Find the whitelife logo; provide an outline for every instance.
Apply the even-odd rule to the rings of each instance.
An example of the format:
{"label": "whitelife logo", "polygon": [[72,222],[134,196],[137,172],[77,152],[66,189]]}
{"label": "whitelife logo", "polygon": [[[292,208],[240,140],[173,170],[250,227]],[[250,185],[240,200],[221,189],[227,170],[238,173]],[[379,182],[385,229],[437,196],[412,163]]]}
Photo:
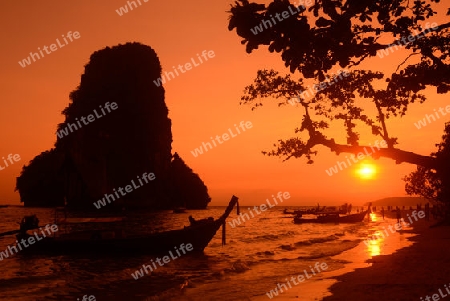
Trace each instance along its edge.
{"label": "whitelife logo", "polygon": [[[328,175],[331,176],[338,173],[339,169],[342,171],[345,168],[349,168],[352,164],[347,156],[345,156],[348,165],[343,161],[337,161],[337,165],[334,166],[327,170],[325,170]],[[358,159],[356,159],[354,154],[351,154],[350,156],[353,162],[356,163],[361,160],[362,160],[367,156],[365,155],[369,156],[376,152],[375,148],[370,144],[369,143],[371,150],[372,148],[372,152],[368,152],[366,148],[364,147],[365,154],[361,152],[358,153],[357,156]],[[377,139],[375,142],[375,147],[379,150],[380,150],[380,146],[384,148],[388,146],[385,140],[382,140],[380,143]]]}
{"label": "whitelife logo", "polygon": [[[34,58],[40,59],[44,57],[44,54],[40,47],[38,47],[38,50],[40,54],[31,52],[29,56],[21,61],[18,62],[21,67],[24,68],[32,63],[31,60],[32,59],[34,63],[37,60]],[[64,35],[62,35],[65,44],[61,44],[58,37],[56,40],[57,43],[59,47],[59,49],[56,44],[51,44],[48,48],[45,44],[42,50],[44,50],[46,54],[50,54],[63,47],[69,44],[69,43]],[[79,39],[81,34],[77,31],[73,32],[73,35],[71,31],[70,30],[67,34],[67,39],[69,39],[71,43],[72,41],[73,43],[73,39]]]}
{"label": "whitelife logo", "polygon": [[[394,52],[394,47],[397,51],[400,47],[400,49],[405,46],[409,43],[419,39],[423,37],[421,33],[418,33],[415,29],[414,34],[415,35],[410,35],[407,37],[403,37],[400,39],[395,43],[388,45],[387,49],[382,49],[377,52],[377,55],[381,58],[382,58],[389,55],[391,53],[388,51]],[[427,22],[425,26],[425,30],[423,32],[424,35],[430,31],[432,30],[436,30],[438,28],[438,24],[436,22],[432,23]]]}
{"label": "whitelife logo", "polygon": [[5,165],[5,167],[3,167],[0,163],[0,171],[5,169],[5,168],[9,166],[7,161],[8,159],[11,165],[15,163],[13,162],[17,162],[21,160],[21,158],[19,154],[13,154],[15,155],[9,154],[6,160],[3,156],[2,158]]}
{"label": "whitelife logo", "polygon": [[[89,297],[86,295],[84,295],[81,301],[96,301],[96,299],[94,295],[90,295]],[[77,298],[78,301],[81,299]]]}
{"label": "whitelife logo", "polygon": [[[237,137],[237,135],[241,133],[238,127],[234,124],[237,134],[234,134],[232,130],[229,127],[228,132],[229,133],[225,132],[222,136],[216,135],[216,138],[210,137],[212,143],[213,143],[214,147],[218,147],[215,140],[221,144],[225,141],[229,140],[231,134],[231,138],[236,137]],[[202,142],[202,144],[199,148],[195,148],[195,150],[190,152],[192,153],[194,157],[196,157],[200,154],[203,154],[203,149],[206,153],[208,150],[208,146],[211,151],[213,147],[212,147],[211,143],[207,142]],[[249,129],[253,127],[252,123],[248,120],[244,125],[244,121],[241,121],[239,125],[243,132],[247,129]],[[223,140],[222,142],[220,138],[224,139]],[[227,134],[230,133],[230,135]]]}
{"label": "whitelife logo", "polygon": [[443,293],[441,288],[438,289],[439,294],[433,294],[431,297],[427,295],[424,299],[421,296],[420,299],[422,301],[438,301],[442,298],[449,296],[450,292],[449,287],[445,284],[444,283],[445,290],[446,290],[448,294]]}
{"label": "whitelife logo", "polygon": [[347,70],[340,70],[332,77],[328,78],[328,80],[319,83],[309,87],[301,92],[299,92],[296,98],[291,98],[291,99],[287,101],[293,106],[297,103],[301,103],[301,102],[302,97],[305,101],[308,98],[313,97],[316,93],[321,91],[325,89],[330,86],[334,85],[336,83],[340,80],[342,80],[350,75],[350,72]]}
{"label": "whitelife logo", "polygon": [[[425,114],[425,118],[424,118],[416,123],[414,123],[414,124],[418,130],[430,123],[436,121],[436,117],[437,119],[441,119],[437,111],[436,113],[436,109],[433,109],[435,116],[433,115]],[[450,105],[445,106],[445,110],[447,113],[444,112],[444,108],[441,107],[437,110],[443,115],[441,116],[446,116],[448,112],[449,114],[450,112]],[[427,122],[428,120],[428,124]]]}
{"label": "whitelife logo", "polygon": [[[169,72],[165,71],[163,76],[158,78],[158,79],[153,81],[156,86],[158,87],[162,85],[163,84],[165,84],[166,80],[169,81],[174,78],[179,76],[177,69],[182,73],[185,73],[193,68],[190,62],[188,62],[183,65],[186,70],[183,70],[183,66],[179,64],[177,68],[174,66],[172,67],[176,75],[176,77],[173,72],[169,71]],[[209,58],[213,58],[215,57],[215,53],[211,50],[207,52],[205,49],[202,53],[202,57],[204,58],[205,62],[208,61],[208,56]],[[194,67],[200,66],[203,62],[203,61],[198,53],[197,52],[197,57],[199,61],[199,64],[196,64],[196,62],[193,57],[192,59],[191,57],[191,61]],[[172,78],[169,77],[171,76]]]}
{"label": "whitelife logo", "polygon": [[312,273],[311,277],[305,269],[304,272],[304,277],[302,273],[296,277],[292,276],[288,281],[288,278],[285,278],[286,282],[286,284],[282,284],[278,283],[276,288],[265,294],[271,299],[275,296],[275,297],[292,287],[291,283],[291,279],[294,285],[297,285],[305,281],[305,279],[309,279],[313,277],[316,273],[315,270],[319,273],[324,271],[328,269],[328,265],[326,263],[322,263],[316,262],[313,269],[312,265],[311,267],[310,265],[309,267]]}
{"label": "whitelife logo", "polygon": [[[384,233],[380,231],[374,234],[370,237],[368,239],[364,240],[364,244],[368,247],[371,243],[371,241],[375,241],[379,239],[378,238],[382,236],[384,238],[389,237],[389,233],[385,227],[383,226]],[[411,216],[415,219],[415,221],[418,221],[418,218],[422,218],[421,219],[425,217],[425,213],[423,210],[418,212],[415,210],[411,213],[410,217],[408,213],[407,216],[410,222],[409,224],[405,222],[403,218],[401,220],[403,224],[407,227],[413,224],[414,221],[411,219]],[[388,227],[389,231],[393,234],[397,231],[401,230],[402,227],[400,223],[396,223],[394,226],[390,225]]]}
{"label": "whitelife logo", "polygon": [[[151,273],[152,272],[158,268],[153,259],[151,261],[152,265],[147,265],[143,264],[141,269],[137,270],[133,273],[130,275],[136,280],[137,280],[142,277],[146,275],[144,274],[149,274],[148,269]],[[163,266],[168,263],[172,260],[174,260],[178,258],[182,255],[176,246],[174,248],[178,256],[174,256],[171,250],[168,252],[170,256],[170,257],[167,255],[161,258],[157,257],[155,261],[157,262],[159,266]],[[183,254],[187,254],[186,251],[191,251],[193,250],[193,246],[190,242],[186,244],[182,243],[179,248]],[[160,263],[162,259],[163,263]]]}
{"label": "whitelife logo", "polygon": [[[113,194],[109,194],[105,193],[105,197],[92,204],[99,210],[102,206],[106,206],[107,204],[106,202],[110,203],[115,200],[120,198],[122,196],[124,196],[128,193],[131,193],[133,190],[133,188],[136,189],[144,185],[141,180],[142,179],[138,176],[137,175],[138,180],[141,185],[136,185],[136,184],[133,179],[131,182],[132,185],[126,185],[125,188],[126,193],[123,192],[123,188],[121,187],[117,188],[117,192],[115,188],[112,190],[116,197],[115,198]],[[146,184],[150,182],[148,180],[152,181],[156,178],[154,173],[144,173],[142,177],[142,178]],[[121,196],[120,196],[119,196],[119,191]]]}
{"label": "whitelife logo", "polygon": [[255,26],[255,27],[250,29],[253,34],[256,35],[264,31],[264,28],[267,29],[270,27],[272,27],[278,23],[275,21],[275,17],[279,22],[285,21],[284,20],[290,18],[288,17],[294,16],[306,10],[306,6],[312,6],[312,0],[301,0],[296,4],[293,5],[297,8],[296,9],[295,11],[292,10],[292,6],[289,6],[289,11],[284,11],[280,14],[281,13],[276,13],[274,18],[272,14],[271,16],[270,14],[270,20],[262,20],[262,21],[259,26]]}
{"label": "whitelife logo", "polygon": [[[51,225],[47,224],[44,228],[45,229],[39,228],[39,229],[43,237],[40,237],[37,232],[34,232],[34,236],[30,235],[27,239],[22,238],[20,242],[19,243],[16,239],[16,246],[8,246],[8,248],[4,251],[0,252],[0,260],[1,262],[4,258],[8,258],[11,255],[17,254],[20,249],[21,252],[22,248],[22,245],[25,249],[26,248],[43,239],[46,237],[44,230],[46,230],[49,236],[50,235],[58,231],[58,226],[55,224]],[[28,244],[26,243],[28,240]]]}
{"label": "whitelife logo", "polygon": [[[78,119],[77,117],[76,119],[76,123],[77,121],[78,126],[74,123],[68,123],[66,127],[65,128],[58,131],[57,130],[57,134],[58,138],[62,138],[65,136],[69,135],[69,131],[70,129],[70,133],[82,127],[82,125]],[[104,109],[100,104],[101,113],[102,111],[103,115],[99,115],[96,110],[96,109],[93,110],[94,114],[88,114],[87,118],[83,116],[80,118],[84,125],[88,125],[91,121],[92,122],[96,120],[95,116],[98,119],[106,115]],[[113,102],[110,104],[108,101],[105,105],[105,109],[110,113],[112,108],[112,110],[116,110],[118,107],[117,103]]]}
{"label": "whitelife logo", "polygon": [[[275,203],[275,205],[271,204],[269,199],[265,199],[268,206],[267,208],[266,204],[262,204],[259,206],[255,206],[252,208],[248,208],[249,211],[252,219],[256,216],[253,213],[253,211],[258,215],[267,210],[278,205],[278,201],[273,194],[272,197]],[[234,218],[231,222],[227,222],[232,226],[230,227],[234,228],[237,226],[241,225],[241,219],[243,224],[244,223],[245,223],[247,218],[247,221],[250,220],[250,216],[246,213],[242,213],[238,216],[240,217]],[[284,199],[289,199],[290,197],[290,192],[286,192],[282,193],[283,192],[278,192],[277,196],[281,203],[282,203]],[[262,211],[258,211],[258,209],[260,210]]]}
{"label": "whitelife logo", "polygon": [[[128,13],[128,7],[130,8],[130,12],[131,11],[133,10],[132,3],[137,9],[138,5],[137,6],[136,1],[127,1],[127,3],[128,4],[124,6],[119,8],[118,10],[116,9],[117,14],[120,16],[122,16],[124,14]],[[139,4],[140,7],[142,5],[141,0],[138,0],[137,1]],[[150,0],[142,0],[145,3],[149,1]]]}

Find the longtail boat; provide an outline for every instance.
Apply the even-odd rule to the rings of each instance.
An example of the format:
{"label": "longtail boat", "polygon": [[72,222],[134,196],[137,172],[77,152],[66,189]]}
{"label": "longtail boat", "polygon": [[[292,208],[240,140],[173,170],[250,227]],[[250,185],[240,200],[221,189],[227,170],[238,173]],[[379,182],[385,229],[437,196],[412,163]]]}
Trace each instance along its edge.
{"label": "longtail boat", "polygon": [[338,214],[326,214],[326,213],[319,215],[315,218],[303,218],[299,216],[294,217],[294,223],[296,224],[311,223],[356,223],[361,222],[365,219],[364,218],[369,211],[370,210],[366,210],[366,211],[360,213],[352,214],[341,216]]}
{"label": "longtail boat", "polygon": [[173,211],[173,213],[186,213],[186,208],[178,207],[179,208],[174,208]]}
{"label": "longtail boat", "polygon": [[[53,236],[48,236],[24,249],[21,253],[33,253],[54,254],[87,253],[91,254],[120,253],[128,252],[150,254],[154,254],[166,252],[173,249],[177,246],[191,244],[194,251],[202,252],[212,239],[222,225],[223,231],[222,243],[225,243],[225,221],[235,206],[238,202],[238,198],[233,195],[226,210],[219,218],[215,219],[211,217],[205,219],[199,220],[189,217],[190,225],[180,229],[144,235],[129,236],[125,236],[123,231],[101,230],[97,230],[81,231],[69,233],[57,233]],[[73,223],[116,223],[121,221],[122,217],[111,217],[109,218],[66,218],[58,221],[57,226],[67,225]],[[32,236],[26,232],[38,228],[38,221],[36,216],[31,216],[22,219],[21,229],[17,237],[18,240],[27,239]],[[27,224],[31,219],[31,225]]]}

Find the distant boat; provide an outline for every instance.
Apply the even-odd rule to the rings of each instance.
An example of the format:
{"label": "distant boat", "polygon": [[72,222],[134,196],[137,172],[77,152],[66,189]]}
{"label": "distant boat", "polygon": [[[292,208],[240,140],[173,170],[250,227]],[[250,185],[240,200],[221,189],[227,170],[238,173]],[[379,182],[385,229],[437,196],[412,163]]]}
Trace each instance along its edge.
{"label": "distant boat", "polygon": [[354,223],[361,222],[363,221],[365,216],[369,211],[370,210],[366,210],[366,211],[360,213],[341,216],[339,214],[335,213],[330,214],[328,213],[324,213],[320,215],[319,215],[315,218],[303,218],[299,216],[294,217],[294,223],[296,224],[309,223]]}
{"label": "distant boat", "polygon": [[[107,230],[103,231],[99,230],[81,231],[69,233],[59,233],[64,230],[60,228],[68,224],[120,222],[123,218],[119,217],[101,218],[66,218],[58,221],[58,226],[59,230],[55,236],[47,237],[36,243],[28,248],[24,248],[21,252],[39,253],[61,255],[59,254],[82,253],[97,254],[130,252],[134,253],[155,254],[171,251],[182,244],[192,244],[193,250],[202,252],[215,235],[217,231],[221,226],[225,225],[225,221],[238,201],[237,197],[233,196],[230,201],[228,206],[222,216],[216,219],[211,217],[197,221],[190,216],[190,225],[181,229],[168,231],[145,235],[136,235],[128,237],[120,230]],[[26,231],[37,227],[38,221],[34,220],[35,216],[29,216],[33,228],[21,225],[22,230],[17,236],[17,240],[26,239],[31,236]]]}
{"label": "distant boat", "polygon": [[304,214],[319,214],[325,210],[325,206],[322,208],[318,207],[316,208],[312,208],[308,209],[300,210],[289,211],[286,209],[283,210],[283,214],[288,214],[300,216]]}
{"label": "distant boat", "polygon": [[180,207],[176,208],[174,208],[173,211],[173,213],[184,213],[186,212],[186,208]]}

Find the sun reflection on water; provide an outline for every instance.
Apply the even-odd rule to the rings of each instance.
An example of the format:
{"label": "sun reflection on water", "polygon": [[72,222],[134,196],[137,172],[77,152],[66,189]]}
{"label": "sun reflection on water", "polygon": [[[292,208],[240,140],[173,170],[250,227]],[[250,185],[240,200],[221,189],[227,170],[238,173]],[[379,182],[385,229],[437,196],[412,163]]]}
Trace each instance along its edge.
{"label": "sun reflection on water", "polygon": [[369,238],[370,243],[368,245],[368,252],[372,257],[381,255],[381,246],[384,241],[384,236],[381,231],[378,231],[374,233],[372,237]]}

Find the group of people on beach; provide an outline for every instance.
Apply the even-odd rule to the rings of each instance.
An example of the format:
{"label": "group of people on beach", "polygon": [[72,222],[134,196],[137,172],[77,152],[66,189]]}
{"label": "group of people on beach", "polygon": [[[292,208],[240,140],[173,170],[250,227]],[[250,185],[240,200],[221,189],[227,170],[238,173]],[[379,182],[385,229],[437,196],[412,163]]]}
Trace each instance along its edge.
{"label": "group of people on beach", "polygon": [[[431,211],[430,208],[430,204],[428,203],[424,205],[425,219],[429,221],[430,216],[430,213],[433,213],[433,218],[437,220],[436,212],[438,212],[437,208],[433,207]],[[397,222],[400,223],[402,219],[402,210],[406,210],[404,205],[401,210],[400,207],[396,206],[395,210]],[[384,221],[385,214],[385,211],[383,206],[381,209],[381,214]],[[419,211],[423,210],[422,209],[422,205],[418,203],[416,209]],[[387,210],[392,212],[393,210],[393,206],[387,206]],[[413,210],[412,206],[410,206],[409,210]],[[373,211],[376,211],[376,207],[373,207]]]}

